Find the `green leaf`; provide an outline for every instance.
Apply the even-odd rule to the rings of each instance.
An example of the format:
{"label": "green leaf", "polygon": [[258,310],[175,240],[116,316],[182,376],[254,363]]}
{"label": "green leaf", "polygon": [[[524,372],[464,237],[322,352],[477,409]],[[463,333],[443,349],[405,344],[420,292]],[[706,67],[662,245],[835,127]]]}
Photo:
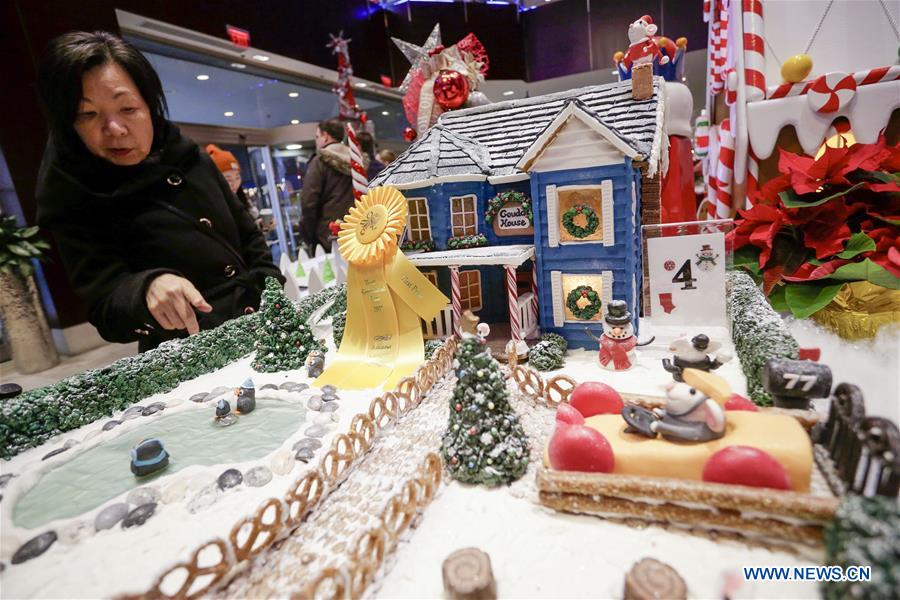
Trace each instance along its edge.
{"label": "green leaf", "polygon": [[785,300],[791,312],[798,318],[804,319],[823,308],[831,302],[844,284],[839,283],[822,286],[810,283],[794,283],[785,286]]}
{"label": "green leaf", "polygon": [[21,244],[8,244],[7,247],[10,252],[19,256],[26,257],[30,258],[32,255],[27,248],[26,248]]}
{"label": "green leaf", "polygon": [[785,299],[785,285],[778,285],[773,289],[768,298],[774,310],[780,313],[787,313],[791,311]]}
{"label": "green leaf", "polygon": [[760,248],[749,244],[733,252],[733,268],[744,268],[758,275],[760,271],[759,262]]}
{"label": "green leaf", "polygon": [[894,276],[882,267],[868,259],[862,261],[841,266],[830,275],[830,279],[845,281],[867,281],[880,286],[891,289],[900,289],[900,279]]}
{"label": "green leaf", "polygon": [[872,251],[876,250],[876,243],[866,233],[862,232],[853,233],[850,239],[846,243],[845,250],[837,254],[837,257],[844,259],[852,258],[863,252]]}
{"label": "green leaf", "polygon": [[39,226],[34,226],[30,227],[24,228],[18,231],[18,235],[22,238],[28,238],[33,236],[37,234],[39,230]]}
{"label": "green leaf", "polygon": [[[789,189],[778,194],[786,208],[798,208],[813,207],[821,205],[827,202],[845,195],[864,185],[863,181],[831,195],[817,200],[807,201],[802,200],[794,191]],[[808,196],[811,194],[806,194],[803,196]]]}
{"label": "green leaf", "polygon": [[900,174],[892,174],[882,171],[870,171],[859,169],[854,172],[855,176],[863,178],[872,179],[885,183],[891,183],[900,180]]}

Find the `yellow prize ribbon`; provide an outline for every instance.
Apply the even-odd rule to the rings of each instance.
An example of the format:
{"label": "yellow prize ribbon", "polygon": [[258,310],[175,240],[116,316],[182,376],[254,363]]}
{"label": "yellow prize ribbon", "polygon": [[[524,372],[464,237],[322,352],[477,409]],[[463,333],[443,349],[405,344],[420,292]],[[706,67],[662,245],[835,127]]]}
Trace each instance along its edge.
{"label": "yellow prize ribbon", "polygon": [[395,187],[375,188],[360,198],[344,218],[338,238],[339,250],[348,263],[347,290],[347,318],[341,346],[328,369],[313,383],[317,386],[332,384],[347,389],[364,389],[381,386],[391,390],[400,379],[414,373],[424,359],[424,346],[419,318],[431,320],[450,301],[398,251],[397,242],[406,222],[407,210],[405,198]]}

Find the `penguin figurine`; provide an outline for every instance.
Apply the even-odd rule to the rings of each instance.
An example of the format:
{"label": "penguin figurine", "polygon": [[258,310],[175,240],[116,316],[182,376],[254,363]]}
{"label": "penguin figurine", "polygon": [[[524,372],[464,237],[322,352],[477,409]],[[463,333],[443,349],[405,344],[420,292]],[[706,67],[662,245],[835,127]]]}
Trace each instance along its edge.
{"label": "penguin figurine", "polygon": [[160,440],[155,438],[143,440],[130,450],[131,459],[130,468],[133,474],[139,477],[148,475],[163,469],[169,465],[169,455]]}
{"label": "penguin figurine", "polygon": [[218,401],[216,406],[215,413],[217,419],[220,419],[230,414],[231,410],[231,407],[229,402],[223,398]]}
{"label": "penguin figurine", "polygon": [[673,375],[673,379],[677,382],[683,382],[682,371],[688,368],[709,372],[718,368],[733,358],[732,354],[727,350],[722,348],[722,343],[715,341],[711,341],[707,335],[699,334],[690,339],[685,336],[678,337],[671,343],[669,350],[674,353],[673,359],[663,359],[662,363],[665,370]]}
{"label": "penguin figurine", "polygon": [[255,408],[256,404],[255,399],[255,387],[253,381],[248,377],[240,388],[235,389],[236,399],[236,412],[240,414],[246,414],[252,412]]}

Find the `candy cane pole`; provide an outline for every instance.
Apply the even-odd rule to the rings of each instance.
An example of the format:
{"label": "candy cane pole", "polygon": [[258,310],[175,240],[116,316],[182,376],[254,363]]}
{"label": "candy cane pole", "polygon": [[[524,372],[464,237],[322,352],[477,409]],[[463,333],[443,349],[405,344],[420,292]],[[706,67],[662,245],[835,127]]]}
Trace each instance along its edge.
{"label": "candy cane pole", "polygon": [[719,148],[716,175],[718,189],[716,197],[716,218],[721,219],[729,218],[732,206],[732,194],[734,159],[734,139],[731,133],[730,119],[725,119],[719,126]]}
{"label": "candy cane pole", "polygon": [[518,309],[518,295],[516,279],[516,266],[505,265],[506,275],[506,284],[508,296],[508,308],[510,321],[511,337],[512,341],[519,342],[522,338]]}
{"label": "candy cane pole", "polygon": [[762,0],[743,0],[742,12],[743,16],[743,49],[744,71],[746,101],[751,102],[764,99],[766,95],[765,72],[764,25]]}
{"label": "candy cane pole", "polygon": [[346,130],[350,155],[351,174],[354,198],[358,199],[363,195],[367,193],[368,187],[367,173],[363,165],[363,159],[361,149],[354,130],[350,124],[346,124]]}
{"label": "candy cane pole", "polygon": [[539,312],[538,299],[537,280],[536,259],[533,259],[532,270],[532,280],[531,287],[532,295],[531,308],[534,323],[538,323]]}
{"label": "candy cane pole", "polygon": [[461,336],[461,295],[459,273],[459,266],[450,266],[451,284],[452,315],[453,319],[453,329],[456,336]]}

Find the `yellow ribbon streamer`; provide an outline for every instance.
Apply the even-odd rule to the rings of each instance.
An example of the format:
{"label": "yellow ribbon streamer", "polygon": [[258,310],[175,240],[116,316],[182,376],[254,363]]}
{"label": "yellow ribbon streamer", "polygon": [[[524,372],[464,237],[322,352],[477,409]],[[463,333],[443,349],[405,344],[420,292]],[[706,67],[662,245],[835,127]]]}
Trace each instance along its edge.
{"label": "yellow ribbon streamer", "polygon": [[313,384],[319,386],[333,384],[345,389],[364,389],[381,386],[391,390],[399,380],[414,373],[424,359],[424,346],[419,318],[431,320],[450,301],[398,250],[397,240],[405,225],[407,211],[405,198],[396,188],[385,187],[372,190],[357,201],[343,221],[338,238],[339,250],[348,263],[347,290],[347,318],[342,343],[331,365]]}

